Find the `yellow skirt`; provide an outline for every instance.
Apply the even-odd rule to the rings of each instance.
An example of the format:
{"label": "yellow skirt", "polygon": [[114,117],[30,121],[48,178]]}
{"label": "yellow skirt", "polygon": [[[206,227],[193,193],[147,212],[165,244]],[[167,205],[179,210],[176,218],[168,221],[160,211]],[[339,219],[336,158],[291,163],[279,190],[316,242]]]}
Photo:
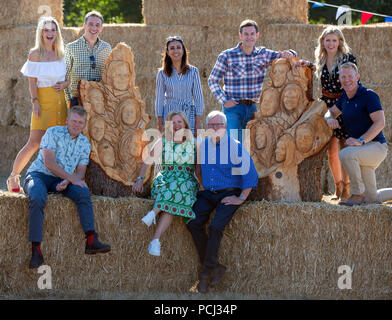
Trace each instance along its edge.
{"label": "yellow skirt", "polygon": [[43,87],[41,88],[37,88],[37,96],[40,107],[40,117],[34,116],[32,113],[31,122],[31,130],[46,130],[52,126],[65,125],[67,116],[67,109],[65,100],[64,91],[58,93],[54,88],[50,87]]}

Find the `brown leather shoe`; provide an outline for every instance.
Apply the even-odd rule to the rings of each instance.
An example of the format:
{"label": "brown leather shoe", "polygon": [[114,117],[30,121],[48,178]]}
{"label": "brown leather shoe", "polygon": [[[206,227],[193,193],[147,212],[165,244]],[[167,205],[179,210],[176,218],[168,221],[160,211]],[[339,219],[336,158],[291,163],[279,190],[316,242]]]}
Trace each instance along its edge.
{"label": "brown leather shoe", "polygon": [[209,283],[211,278],[210,275],[201,274],[198,286],[198,292],[201,293],[206,293],[208,290]]}
{"label": "brown leather shoe", "polygon": [[351,195],[351,196],[347,201],[343,201],[339,202],[339,205],[350,206],[356,205],[360,205],[364,203],[365,202],[365,198],[364,194],[359,194],[361,195]]}
{"label": "brown leather shoe", "polygon": [[210,285],[211,286],[216,286],[221,280],[227,268],[226,267],[226,266],[219,264],[218,267],[214,268],[212,272],[212,279]]}

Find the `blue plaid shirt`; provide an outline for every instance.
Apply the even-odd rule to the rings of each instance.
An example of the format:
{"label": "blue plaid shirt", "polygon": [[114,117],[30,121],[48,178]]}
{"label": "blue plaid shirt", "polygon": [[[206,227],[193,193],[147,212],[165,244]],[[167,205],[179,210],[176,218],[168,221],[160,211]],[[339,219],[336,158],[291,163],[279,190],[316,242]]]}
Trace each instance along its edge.
{"label": "blue plaid shirt", "polygon": [[200,152],[203,186],[207,190],[214,191],[229,188],[235,188],[244,189],[256,187],[258,182],[258,175],[251,157],[246,149],[239,141],[232,138],[226,134],[217,144],[213,144],[210,138],[205,139],[201,144]]}
{"label": "blue plaid shirt", "polygon": [[[229,49],[224,51],[220,54],[208,80],[208,84],[211,91],[219,102],[222,104],[231,99],[237,101],[243,99],[253,100],[258,102],[261,94],[262,86],[267,69],[272,61],[281,57],[281,53],[276,51],[269,50],[263,47],[255,47],[252,53],[248,55],[243,52],[238,44],[235,48]],[[224,78],[224,88],[222,89],[218,83]]]}
{"label": "blue plaid shirt", "polygon": [[44,159],[42,149],[49,149],[55,151],[56,163],[68,173],[72,175],[78,165],[88,165],[91,146],[88,140],[83,134],[79,134],[74,140],[69,133],[67,126],[55,126],[48,129],[42,138],[40,146],[40,150],[37,158],[31,165],[27,171],[27,173],[35,171],[43,173],[47,175],[55,176],[51,171],[47,169],[44,163]]}

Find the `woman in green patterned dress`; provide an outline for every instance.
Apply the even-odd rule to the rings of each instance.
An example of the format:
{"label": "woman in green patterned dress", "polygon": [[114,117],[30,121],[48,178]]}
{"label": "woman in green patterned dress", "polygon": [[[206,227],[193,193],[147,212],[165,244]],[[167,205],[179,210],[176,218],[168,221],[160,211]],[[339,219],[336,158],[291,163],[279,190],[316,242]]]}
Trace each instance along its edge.
{"label": "woman in green patterned dress", "polygon": [[[151,194],[155,201],[153,209],[141,220],[149,227],[155,220],[155,216],[162,211],[153,239],[150,243],[148,248],[151,255],[160,256],[160,238],[170,225],[175,215],[183,217],[186,223],[195,218],[192,207],[196,199],[196,194],[199,187],[199,184],[195,176],[196,155],[195,142],[186,117],[183,112],[173,112],[168,115],[167,120],[172,122],[172,128],[166,136],[156,142],[151,151],[149,160],[154,159],[161,162],[161,170],[154,179]],[[143,177],[147,169],[148,164],[152,161],[145,161],[142,165],[136,182],[133,186],[133,191],[140,194],[143,190]]]}

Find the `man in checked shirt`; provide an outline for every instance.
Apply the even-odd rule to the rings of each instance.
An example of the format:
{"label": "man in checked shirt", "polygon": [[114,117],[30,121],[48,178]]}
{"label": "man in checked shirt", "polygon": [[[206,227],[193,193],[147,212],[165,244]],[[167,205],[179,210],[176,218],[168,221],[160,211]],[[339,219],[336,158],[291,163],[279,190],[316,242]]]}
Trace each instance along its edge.
{"label": "man in checked shirt", "polygon": [[66,78],[70,80],[70,84],[66,91],[66,97],[71,107],[75,105],[80,105],[78,87],[80,80],[96,81],[100,81],[105,67],[105,62],[111,52],[111,45],[100,39],[99,36],[103,29],[103,17],[98,11],[91,11],[85,15],[83,27],[84,33],[82,37],[68,44],[65,48],[65,56],[67,71]]}
{"label": "man in checked shirt", "polygon": [[[257,109],[256,104],[259,100],[266,71],[272,61],[279,58],[290,58],[297,55],[293,50],[288,50],[281,52],[273,51],[260,46],[256,48],[255,44],[259,37],[259,29],[257,23],[252,20],[245,20],[240,24],[239,33],[240,43],[235,47],[224,51],[219,55],[216,63],[208,79],[208,84],[211,91],[222,106],[222,110],[225,114],[227,118],[227,128],[232,136],[242,142],[242,129],[245,129],[247,124],[252,118]],[[223,77],[224,85],[223,90],[219,83]],[[229,131],[233,129],[240,129],[237,131]]]}

